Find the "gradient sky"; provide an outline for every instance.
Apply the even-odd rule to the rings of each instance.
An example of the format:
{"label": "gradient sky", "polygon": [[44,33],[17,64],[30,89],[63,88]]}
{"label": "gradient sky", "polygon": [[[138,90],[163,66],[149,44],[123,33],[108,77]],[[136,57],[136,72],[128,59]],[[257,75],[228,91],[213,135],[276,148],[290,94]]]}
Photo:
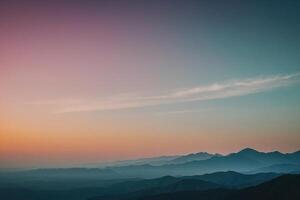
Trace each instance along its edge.
{"label": "gradient sky", "polygon": [[94,163],[111,160],[179,154],[200,151],[227,153],[246,147],[250,147],[265,151],[279,150],[285,152],[300,150],[300,1],[185,1],[90,1],[86,1],[28,1],[21,3],[0,3],[0,167],[5,168],[70,166],[85,163]]}

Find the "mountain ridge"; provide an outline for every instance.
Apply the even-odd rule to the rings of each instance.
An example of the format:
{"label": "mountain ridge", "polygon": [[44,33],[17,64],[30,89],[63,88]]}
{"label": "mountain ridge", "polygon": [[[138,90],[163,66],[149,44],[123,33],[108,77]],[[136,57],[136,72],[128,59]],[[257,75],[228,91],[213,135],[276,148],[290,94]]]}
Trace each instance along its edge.
{"label": "mountain ridge", "polygon": [[293,175],[287,174],[266,182],[260,184],[256,186],[249,187],[244,189],[237,190],[223,189],[225,188],[202,191],[186,191],[182,192],[168,193],[156,195],[146,196],[138,199],[141,200],[163,200],[167,199],[174,200],[182,200],[187,199],[192,200],[196,199],[207,200],[254,200],[252,199],[261,200],[281,200],[283,199],[296,200],[300,199],[300,175]]}
{"label": "mountain ridge", "polygon": [[[203,152],[192,154],[188,154],[182,157],[183,159],[187,158],[188,162],[171,163],[172,159],[162,165],[153,165],[148,163],[144,164],[136,164],[121,166],[114,166],[95,168],[52,168],[28,170],[15,172],[15,173],[39,176],[55,177],[60,174],[67,176],[79,176],[80,174],[94,176],[101,179],[118,178],[153,178],[170,175],[171,176],[186,176],[199,175],[208,173],[212,173],[220,171],[233,171],[245,173],[253,173],[260,172],[259,170],[263,170],[262,172],[280,172],[285,173],[295,171],[300,171],[300,151],[296,151],[292,153],[282,153],[277,151],[269,152],[262,152],[249,148],[245,148],[237,152],[220,156],[217,154],[211,154]],[[211,157],[203,160],[198,160],[199,156],[215,155]],[[286,165],[286,167],[282,167],[280,171],[274,171],[274,167],[281,165]],[[192,158],[196,156],[196,161]],[[174,159],[180,158],[179,156]],[[288,166],[292,168],[291,170]]]}

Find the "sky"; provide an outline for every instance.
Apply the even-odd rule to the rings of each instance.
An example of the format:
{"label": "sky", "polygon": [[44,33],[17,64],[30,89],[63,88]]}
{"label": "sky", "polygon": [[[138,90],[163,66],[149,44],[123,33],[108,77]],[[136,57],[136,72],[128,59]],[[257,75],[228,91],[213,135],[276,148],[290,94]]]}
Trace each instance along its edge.
{"label": "sky", "polygon": [[300,1],[216,1],[170,1],[95,1],[81,1],[0,1],[0,168],[62,167],[115,160],[181,154],[203,151],[226,154],[248,147],[263,151],[273,151],[292,152],[300,149],[300,26]]}

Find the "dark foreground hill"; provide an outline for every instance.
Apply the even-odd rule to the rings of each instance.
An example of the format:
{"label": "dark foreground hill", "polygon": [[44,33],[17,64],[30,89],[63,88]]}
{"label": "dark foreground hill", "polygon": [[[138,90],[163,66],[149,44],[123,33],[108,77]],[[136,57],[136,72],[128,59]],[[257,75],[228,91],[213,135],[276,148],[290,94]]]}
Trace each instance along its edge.
{"label": "dark foreground hill", "polygon": [[238,190],[222,189],[218,189],[202,191],[190,191],[171,193],[156,195],[147,196],[139,198],[139,200],[183,200],[187,199],[192,200],[196,199],[207,200],[300,200],[300,175],[284,175],[282,176],[256,186]]}
{"label": "dark foreground hill", "polygon": [[53,177],[46,180],[37,180],[35,176],[33,180],[29,178],[24,179],[24,177],[19,180],[11,179],[0,179],[0,199],[19,200],[85,200],[93,197],[93,199],[122,199],[123,197],[130,198],[138,198],[149,195],[168,193],[173,193],[183,191],[201,191],[222,188],[243,188],[256,185],[279,176],[281,174],[269,173],[254,174],[248,175],[230,171],[228,172],[220,172],[209,174],[195,176],[177,177],[167,176],[154,179],[106,180],[82,179],[75,178],[69,179],[66,176],[65,179],[53,180]]}
{"label": "dark foreground hill", "polygon": [[[85,187],[69,189],[46,189],[46,185],[43,186],[44,189],[39,189],[35,186],[31,187],[24,183],[23,187],[12,185],[0,188],[0,199],[15,200],[85,200],[89,199],[98,200],[142,200],[179,199],[224,200],[258,199],[256,200],[281,199],[296,200],[300,199],[300,175],[285,175],[278,177],[280,174],[263,174],[247,175],[234,172],[220,172],[216,173],[199,176],[183,177],[172,177],[168,176],[155,179],[135,180],[126,180],[115,183],[104,184],[100,188],[97,182],[97,187]],[[247,188],[246,185],[253,185]]]}

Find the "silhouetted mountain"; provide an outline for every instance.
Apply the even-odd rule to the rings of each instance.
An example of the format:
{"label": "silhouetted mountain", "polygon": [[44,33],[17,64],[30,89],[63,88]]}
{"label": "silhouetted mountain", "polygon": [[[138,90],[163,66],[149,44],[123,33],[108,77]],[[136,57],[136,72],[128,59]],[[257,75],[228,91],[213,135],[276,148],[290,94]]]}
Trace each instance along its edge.
{"label": "silhouetted mountain", "polygon": [[233,171],[245,173],[270,172],[283,172],[283,173],[300,170],[295,165],[300,166],[300,152],[290,153],[285,154],[276,151],[267,153],[261,152],[248,148],[247,148],[235,153],[224,156],[215,155],[204,153],[190,154],[172,159],[164,160],[163,162],[173,164],[167,164],[155,166],[150,164],[138,165],[117,166],[101,168],[77,168],[55,169],[43,169],[19,172],[19,176],[27,176],[51,178],[51,177],[56,178],[89,177],[93,178],[102,179],[151,178],[156,178],[169,175],[172,176],[190,176],[216,172],[221,171]]}
{"label": "silhouetted mountain", "polygon": [[229,171],[244,172],[248,172],[273,165],[280,164],[291,164],[300,165],[300,152],[290,153],[285,154],[278,152],[274,152],[264,153],[248,148],[242,150],[239,152],[230,154],[226,156],[215,156],[211,158],[204,160],[200,160],[194,161],[178,164],[170,164],[159,166],[146,165],[138,166],[134,166],[112,167],[113,170],[121,174],[131,177],[153,178],[167,175],[178,176],[198,175],[200,174],[211,173],[219,171]]}
{"label": "silhouetted mountain", "polygon": [[118,166],[139,165],[148,165],[157,166],[169,164],[178,164],[193,161],[201,160],[205,160],[211,158],[215,156],[223,156],[220,154],[212,154],[205,152],[199,152],[197,153],[193,153],[185,155],[164,156],[158,157],[149,158],[145,158],[130,160],[106,162],[101,164],[91,164],[87,166],[94,166],[92,167],[99,166],[105,167],[105,166],[109,167]]}
{"label": "silhouetted mountain", "polygon": [[277,177],[281,175],[280,174],[272,173],[268,173],[248,174],[243,174],[232,171],[227,171],[229,172],[219,172],[208,174],[201,175],[197,176],[192,176],[191,178],[203,180],[221,185],[225,186],[229,188],[238,188],[247,187],[259,184]]}
{"label": "silhouetted mountain", "polygon": [[[57,199],[68,199],[68,197],[74,197],[73,193],[80,193],[79,196],[84,197],[101,196],[97,198],[103,199],[118,198],[121,196],[132,197],[138,197],[143,196],[146,194],[157,194],[169,192],[192,190],[204,190],[223,187],[233,188],[234,187],[244,187],[250,185],[254,185],[278,176],[277,174],[266,174],[246,175],[233,172],[218,172],[218,173],[184,177],[177,177],[167,176],[155,179],[115,180],[103,180],[70,178],[63,179],[59,177],[57,181],[51,176],[50,180],[42,176],[43,180],[37,179],[38,175],[32,178],[28,177],[15,182],[11,179],[7,179],[6,183],[2,180],[2,184],[0,184],[0,188],[6,188],[6,190],[2,190],[2,194],[11,199],[21,199],[22,193],[30,200],[35,198],[39,199],[43,194],[47,194],[49,200],[53,196]],[[44,170],[39,170],[39,173],[44,174],[48,169]],[[14,191],[18,194],[6,194]],[[79,169],[73,169],[74,171],[81,172]],[[58,170],[60,173],[65,170]],[[78,196],[74,199],[80,199]]]}
{"label": "silhouetted mountain", "polygon": [[272,179],[279,176],[278,174],[263,174],[247,175],[241,174],[234,172],[217,172],[219,173],[208,174],[196,176],[182,177],[174,177],[168,176],[156,179],[142,180],[129,181],[112,185],[109,195],[102,195],[101,197],[97,197],[93,198],[94,200],[111,199],[122,199],[124,195],[128,198],[138,197],[169,192],[182,191],[201,190],[205,190],[219,188],[239,188],[256,185],[261,183]]}
{"label": "silhouetted mountain", "polygon": [[143,200],[183,200],[187,199],[192,200],[196,199],[207,200],[269,200],[282,200],[286,199],[291,200],[296,200],[300,199],[300,175],[284,175],[282,176],[267,182],[260,184],[260,185],[238,190],[220,189],[211,190],[203,191],[190,191],[170,193],[163,194],[157,195],[146,196],[138,199]]}
{"label": "silhouetted mountain", "polygon": [[[21,181],[19,186],[17,185],[0,185],[0,199],[19,200],[38,200],[85,200],[90,198],[94,200],[106,200],[137,199],[141,198],[145,196],[164,194],[164,193],[173,194],[177,197],[178,192],[190,191],[197,194],[201,191],[222,188],[221,190],[218,189],[218,194],[227,194],[228,191],[232,192],[234,188],[242,188],[259,184],[263,182],[279,176],[278,174],[269,173],[245,175],[234,172],[217,172],[217,173],[194,176],[182,177],[177,177],[167,176],[155,179],[133,180],[115,180],[101,182],[88,182],[84,183],[76,179],[72,180],[68,179],[64,181],[60,180],[61,189],[53,189],[53,181],[47,182],[49,181],[37,182],[41,184],[40,188],[28,181],[25,182]],[[74,184],[73,189],[67,189],[70,187],[63,187],[63,182],[67,185]],[[211,195],[208,191],[200,194]],[[189,193],[188,196],[192,194]]]}
{"label": "silhouetted mountain", "polygon": [[247,200],[253,199],[262,200],[281,200],[285,199],[292,200],[300,199],[300,175],[284,175],[280,177],[279,177],[268,182],[263,183],[257,186],[247,188],[236,192],[231,195],[230,194],[230,199],[234,200],[238,200],[242,199]]}
{"label": "silhouetted mountain", "polygon": [[123,160],[107,162],[93,164],[89,164],[85,166],[94,167],[106,167],[119,166],[138,165],[150,165],[157,166],[167,164],[173,160],[177,158],[181,157],[181,155],[176,155],[172,156],[163,156],[147,158],[143,158],[130,160]]}
{"label": "silhouetted mountain", "polygon": [[180,156],[177,158],[173,159],[168,162],[168,164],[178,164],[194,161],[202,160],[206,160],[210,158],[215,157],[215,156],[218,157],[223,156],[220,154],[210,154],[206,152],[200,152],[198,153],[190,154],[182,156]]}
{"label": "silhouetted mountain", "polygon": [[263,152],[259,152],[253,149],[247,148],[246,148],[237,153],[230,154],[229,156],[232,155],[237,154],[235,155],[243,156],[261,163],[263,165],[272,165],[285,163],[286,164],[296,164],[300,163],[300,152],[288,153],[285,154],[277,151],[271,152],[266,152],[268,153]]}
{"label": "silhouetted mountain", "polygon": [[154,189],[150,190],[152,194],[157,193],[162,193],[180,191],[199,190],[206,190],[216,188],[218,188],[225,187],[214,183],[213,183],[201,180],[193,179],[182,179],[184,180],[180,180],[172,184],[162,187],[160,186]]}
{"label": "silhouetted mountain", "polygon": [[[232,198],[239,198],[239,193],[243,194],[243,188],[263,183],[279,176],[279,174],[271,173],[256,173],[259,172],[268,172],[273,171],[283,173],[289,172],[296,173],[300,171],[300,152],[290,153],[285,154],[278,151],[266,153],[247,148],[236,153],[232,153],[225,156],[212,155],[207,153],[202,153],[192,154],[174,158],[162,158],[163,162],[174,162],[176,163],[154,166],[149,164],[139,165],[120,166],[99,168],[85,168],[41,169],[12,172],[14,171],[0,173],[0,199],[4,199],[15,200],[20,199],[33,200],[37,199],[54,200],[84,200],[94,197],[94,199],[109,199],[138,198],[149,195],[159,195],[176,195],[174,197],[199,195],[204,199],[210,198],[214,199],[234,195]],[[219,193],[212,195],[211,190]],[[237,172],[244,172],[248,174],[242,174]],[[185,191],[193,191],[188,193]]]}

